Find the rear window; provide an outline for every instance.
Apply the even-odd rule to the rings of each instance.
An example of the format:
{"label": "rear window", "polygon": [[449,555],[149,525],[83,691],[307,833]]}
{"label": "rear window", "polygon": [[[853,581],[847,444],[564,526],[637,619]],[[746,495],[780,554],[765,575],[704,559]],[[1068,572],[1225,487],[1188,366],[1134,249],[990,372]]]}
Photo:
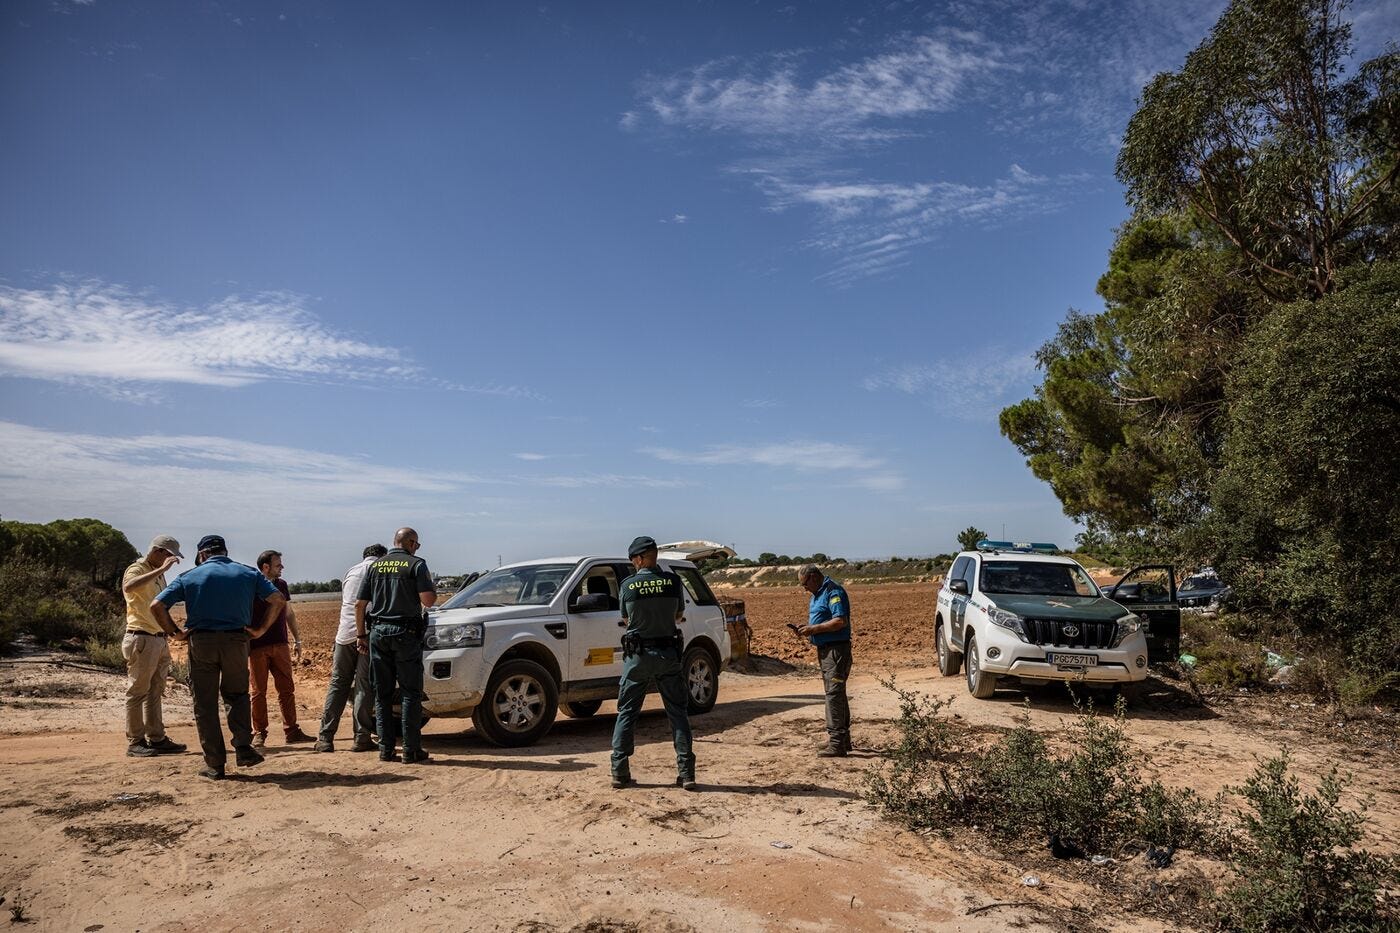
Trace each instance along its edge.
{"label": "rear window", "polygon": [[697,569],[690,567],[672,567],[671,569],[680,576],[693,602],[697,605],[711,606],[718,605],[718,601]]}

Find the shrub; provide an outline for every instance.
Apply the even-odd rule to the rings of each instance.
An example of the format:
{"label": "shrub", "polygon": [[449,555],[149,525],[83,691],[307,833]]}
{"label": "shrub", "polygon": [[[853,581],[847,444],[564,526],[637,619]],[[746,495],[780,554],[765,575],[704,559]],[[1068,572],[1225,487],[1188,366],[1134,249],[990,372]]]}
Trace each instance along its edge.
{"label": "shrub", "polygon": [[1394,859],[1354,848],[1363,836],[1364,816],[1340,806],[1341,795],[1351,780],[1341,778],[1335,767],[1322,778],[1316,795],[1302,794],[1297,778],[1289,772],[1290,759],[1287,751],[1260,764],[1242,788],[1235,788],[1251,809],[1241,814],[1235,844],[1237,879],[1218,896],[1217,908],[1222,923],[1242,931],[1304,930],[1355,931],[1393,929],[1400,916],[1395,897],[1388,892],[1400,884],[1400,867]]}
{"label": "shrub", "polygon": [[953,701],[902,690],[892,676],[880,683],[895,693],[900,704],[900,716],[896,723],[899,739],[888,755],[888,764],[870,769],[866,777],[866,797],[887,816],[913,828],[941,828],[952,814],[960,809],[960,795],[952,789],[948,765],[954,745],[954,728],[940,713]]}
{"label": "shrub", "polygon": [[1122,701],[1111,718],[1095,714],[1090,704],[1079,707],[1069,751],[1058,756],[1024,718],[988,749],[955,756],[952,726],[939,715],[949,701],[912,695],[887,682],[900,699],[899,741],[889,752],[888,761],[875,767],[867,776],[867,797],[886,816],[913,828],[948,831],[959,825],[975,824],[993,836],[1008,840],[1053,840],[1065,849],[1104,853],[1134,842],[1195,848],[1205,845],[1217,821],[1218,806],[1189,791],[1172,790],[1155,782],[1145,784],[1122,725]]}
{"label": "shrub", "polygon": [[97,665],[117,670],[124,670],[126,666],[126,661],[122,651],[120,642],[98,638],[89,638],[84,645],[84,651],[88,659]]}
{"label": "shrub", "polygon": [[190,670],[188,662],[184,660],[175,660],[172,663],[170,676],[178,683],[188,687],[190,684]]}
{"label": "shrub", "polygon": [[121,605],[118,597],[91,584],[80,573],[56,568],[26,560],[13,560],[0,565],[0,636],[7,635],[9,640],[26,633],[42,644],[55,644],[76,639],[81,642],[93,637],[111,641],[118,636]]}

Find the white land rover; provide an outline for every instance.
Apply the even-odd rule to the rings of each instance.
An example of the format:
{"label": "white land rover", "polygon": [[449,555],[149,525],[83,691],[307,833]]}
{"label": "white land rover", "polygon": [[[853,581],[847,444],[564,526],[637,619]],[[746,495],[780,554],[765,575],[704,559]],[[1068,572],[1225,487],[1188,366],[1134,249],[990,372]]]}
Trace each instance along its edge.
{"label": "white land rover", "polygon": [[[551,728],[559,708],[572,718],[594,715],[606,699],[616,699],[622,666],[619,583],[635,571],[623,557],[570,557],[514,563],[483,574],[430,613],[425,642],[424,714],[434,717],[471,717],[478,732],[501,747],[534,744]],[[730,641],[722,608],[693,563],[662,555],[659,565],[678,574],[686,586],[683,663],[692,714],[708,712],[717,700],[719,673],[730,657]]]}
{"label": "white land rover", "polygon": [[1107,686],[1141,683],[1147,677],[1149,650],[1141,618],[1105,596],[1083,568],[1070,557],[1053,555],[1055,545],[981,541],[977,551],[960,552],[938,592],[934,632],[940,672],[947,677],[957,675],[965,657],[968,691],[976,698],[989,698],[1002,678],[1037,681],[1076,680]]}

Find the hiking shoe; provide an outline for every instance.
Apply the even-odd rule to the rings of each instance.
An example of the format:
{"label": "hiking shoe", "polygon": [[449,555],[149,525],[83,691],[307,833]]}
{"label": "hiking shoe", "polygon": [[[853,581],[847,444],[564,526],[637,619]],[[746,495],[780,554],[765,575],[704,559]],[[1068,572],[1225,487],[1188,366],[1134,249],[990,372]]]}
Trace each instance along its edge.
{"label": "hiking shoe", "polygon": [[260,748],[265,746],[268,733],[265,731],[253,734],[252,747],[256,748]]}
{"label": "hiking shoe", "polygon": [[687,791],[698,791],[698,785],[693,775],[681,774],[676,778],[676,785]]}
{"label": "hiking shoe", "polygon": [[226,774],[222,768],[206,767],[198,772],[199,776],[211,780],[223,780]]}
{"label": "hiking shoe", "polygon": [[844,746],[826,746],[817,753],[818,758],[842,758],[847,757],[849,749]]}
{"label": "hiking shoe", "polygon": [[130,757],[153,757],[160,753],[143,739],[129,744],[126,754]]}
{"label": "hiking shoe", "polygon": [[287,731],[285,741],[289,744],[298,744],[312,742],[316,741],[316,739],[302,731],[298,726],[294,726]]}
{"label": "hiking shoe", "polygon": [[405,750],[402,757],[403,763],[415,764],[427,762],[431,760],[431,755],[423,749],[418,749],[413,751]]}
{"label": "hiking shoe", "polygon": [[360,740],[356,739],[351,749],[352,752],[369,752],[378,750],[378,745],[373,741],[369,739]]}
{"label": "hiking shoe", "polygon": [[149,747],[159,754],[180,754],[187,751],[187,745],[174,742],[167,737],[162,737],[161,739],[154,742],[149,743]]}
{"label": "hiking shoe", "polygon": [[258,752],[252,747],[240,747],[235,750],[235,759],[237,764],[241,767],[251,767],[261,764],[265,759],[263,755]]}
{"label": "hiking shoe", "polygon": [[398,754],[391,750],[381,750],[379,754],[379,760],[383,762],[397,762],[401,760]]}
{"label": "hiking shoe", "polygon": [[611,780],[611,787],[614,789],[623,789],[634,783],[630,774],[621,774],[623,775],[613,774]]}
{"label": "hiking shoe", "polygon": [[332,740],[317,739],[312,751],[329,753],[334,752],[334,745]]}

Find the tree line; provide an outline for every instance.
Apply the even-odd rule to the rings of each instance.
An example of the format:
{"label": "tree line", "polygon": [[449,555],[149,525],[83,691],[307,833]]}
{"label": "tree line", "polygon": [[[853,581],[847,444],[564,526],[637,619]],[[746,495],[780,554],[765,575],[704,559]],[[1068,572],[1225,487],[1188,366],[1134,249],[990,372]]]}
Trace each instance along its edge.
{"label": "tree line", "polygon": [[1145,87],[1115,165],[1133,214],[1118,232],[1097,290],[1105,305],[1097,314],[1071,310],[1035,358],[1042,376],[1033,396],[1001,411],[1000,431],[1024,453],[1034,474],[1049,483],[1069,516],[1086,524],[1081,548],[1118,559],[1159,558],[1216,566],[1246,606],[1288,620],[1304,635],[1339,642],[1383,669],[1400,666],[1400,495],[1400,259],[1400,53],[1393,44],[1369,61],[1354,62],[1352,35],[1342,0],[1235,0],[1178,71],[1159,74]]}

